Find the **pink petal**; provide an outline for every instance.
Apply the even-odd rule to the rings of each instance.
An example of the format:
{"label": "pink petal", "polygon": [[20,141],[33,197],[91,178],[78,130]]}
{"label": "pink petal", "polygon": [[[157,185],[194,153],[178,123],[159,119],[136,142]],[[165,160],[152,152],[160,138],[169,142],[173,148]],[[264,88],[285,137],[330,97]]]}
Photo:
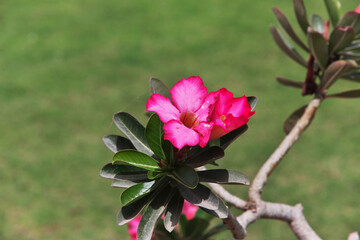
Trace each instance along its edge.
{"label": "pink petal", "polygon": [[359,4],[355,11],[356,13],[360,14],[360,4]]}
{"label": "pink petal", "polygon": [[233,95],[233,94],[226,89],[225,88],[221,88],[223,89],[218,90],[218,97],[217,101],[215,105],[215,110],[219,117],[226,114],[230,108],[232,103]]}
{"label": "pink petal", "polygon": [[212,122],[203,122],[193,129],[199,134],[199,145],[203,148],[206,146],[209,140],[212,128],[213,128],[214,123]]}
{"label": "pink petal", "polygon": [[[219,116],[218,116],[216,112],[214,112],[211,117],[211,121],[214,122],[214,125],[220,127],[224,130],[226,131],[226,126],[223,121],[224,120],[221,120]],[[225,114],[224,116],[226,116]]]}
{"label": "pink petal", "polygon": [[199,122],[207,122],[209,119],[214,110],[216,99],[217,101],[218,96],[218,92],[210,92],[206,97],[203,104],[202,105],[195,113],[197,116]]}
{"label": "pink petal", "polygon": [[246,116],[251,112],[251,106],[248,102],[246,97],[244,95],[243,97],[237,98],[234,99],[231,107],[227,113],[227,114],[231,114],[235,117]]}
{"label": "pink petal", "polygon": [[212,129],[211,135],[210,136],[209,141],[212,141],[219,138],[224,135],[227,134],[227,130],[225,130],[221,127],[217,125],[215,125]]}
{"label": "pink petal", "polygon": [[131,237],[131,239],[136,239],[137,231],[141,218],[141,216],[138,216],[136,217],[127,224],[128,228],[128,233]]}
{"label": "pink petal", "polygon": [[227,132],[230,132],[244,125],[248,122],[249,118],[250,117],[245,116],[235,117],[230,114],[228,114],[224,122],[225,123],[227,128]]}
{"label": "pink petal", "polygon": [[180,116],[180,113],[178,109],[171,103],[170,99],[163,96],[155,93],[156,94],[151,95],[150,99],[148,99],[146,106],[146,110],[155,112],[159,117],[161,121],[165,123],[171,120],[179,120]]}
{"label": "pink petal", "polygon": [[194,218],[198,209],[198,206],[192,204],[185,200],[184,199],[184,203],[182,213],[183,214],[186,216],[187,220],[190,220]]}
{"label": "pink petal", "polygon": [[199,134],[193,130],[188,128],[185,126],[180,122],[176,120],[172,120],[164,124],[164,133],[165,131],[164,139],[169,140],[176,148],[180,149],[186,145],[190,146],[194,146],[198,144],[199,144]]}
{"label": "pink petal", "polygon": [[203,80],[199,77],[189,77],[191,78],[183,79],[176,83],[170,91],[172,100],[177,108],[182,112],[194,112],[200,108],[203,103],[205,98],[207,95],[207,88],[203,84]]}

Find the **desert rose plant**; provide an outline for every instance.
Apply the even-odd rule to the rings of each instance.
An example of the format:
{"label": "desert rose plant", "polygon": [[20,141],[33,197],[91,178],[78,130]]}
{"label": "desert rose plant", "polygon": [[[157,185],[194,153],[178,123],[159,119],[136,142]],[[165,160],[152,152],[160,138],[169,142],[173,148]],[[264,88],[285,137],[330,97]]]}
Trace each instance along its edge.
{"label": "desert rose plant", "polygon": [[[218,167],[217,161],[224,156],[226,148],[248,129],[247,123],[254,117],[257,98],[252,96],[238,96],[225,88],[209,92],[200,76],[194,76],[180,80],[170,90],[161,80],[154,78],[150,78],[150,96],[144,107],[151,115],[145,127],[127,112],[121,112],[114,114],[113,121],[126,137],[110,135],[104,137],[103,142],[114,154],[113,160],[101,169],[100,175],[105,178],[112,179],[112,186],[126,189],[121,194],[122,207],[117,216],[117,225],[128,224],[128,231],[131,239],[210,239],[216,233],[228,229],[235,239],[245,239],[247,226],[260,218],[275,219],[287,222],[294,233],[300,239],[321,239],[305,220],[300,203],[292,207],[286,204],[267,202],[260,197],[269,176],[302,133],[311,122],[322,101],[329,98],[360,98],[360,88],[328,95],[328,89],[340,79],[360,82],[359,64],[360,58],[360,5],[354,10],[340,16],[338,0],[325,0],[330,21],[315,14],[309,20],[303,0],[292,0],[297,21],[307,41],[302,41],[285,15],[277,8],[273,8],[274,14],[282,30],[271,24],[270,31],[277,46],[290,58],[305,68],[304,75],[297,82],[283,77],[277,77],[278,82],[289,87],[298,88],[302,94],[315,96],[308,104],[294,111],[285,122],[284,129],[287,135],[274,152],[264,163],[251,183],[246,175],[236,170],[214,168],[208,171],[205,167],[208,163]],[[218,184],[229,184],[250,185],[247,201],[231,194]],[[229,205],[244,211],[240,216],[236,217],[230,212]],[[222,219],[219,225],[210,224],[212,218]],[[291,42],[295,43],[305,53],[301,55]],[[360,239],[355,231],[348,239]],[[292,40],[290,42],[283,32]],[[306,60],[301,56],[308,55]]]}

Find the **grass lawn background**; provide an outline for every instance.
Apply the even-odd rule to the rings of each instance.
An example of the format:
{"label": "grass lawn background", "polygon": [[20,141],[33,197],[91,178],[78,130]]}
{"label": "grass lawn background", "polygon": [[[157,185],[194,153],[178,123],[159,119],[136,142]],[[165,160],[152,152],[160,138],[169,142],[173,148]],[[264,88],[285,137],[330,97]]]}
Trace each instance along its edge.
{"label": "grass lawn background", "polygon": [[[23,239],[128,239],[126,228],[116,226],[115,217],[120,207],[120,190],[109,187],[111,182],[99,177],[99,169],[112,158],[112,153],[100,142],[103,135],[120,133],[111,121],[112,115],[119,111],[127,111],[146,124],[145,105],[148,96],[148,80],[151,75],[160,78],[170,86],[182,78],[198,74],[211,92],[225,86],[237,96],[256,95],[259,101],[256,111],[249,124],[250,128],[226,153],[226,157],[218,161],[221,166],[243,171],[252,179],[258,169],[284,137],[282,123],[292,111],[308,102],[310,97],[302,98],[299,91],[281,86],[274,79],[279,75],[302,81],[306,71],[282,54],[272,41],[268,27],[270,23],[277,24],[270,7],[277,6],[285,12],[300,34],[300,29],[295,22],[291,1],[164,1],[68,0],[60,1],[38,0],[3,0],[0,6],[0,186],[0,239],[14,240]],[[264,190],[263,199],[291,204],[302,202],[306,218],[323,239],[345,239],[349,232],[360,230],[360,167],[359,132],[360,100],[334,100],[324,101],[312,124],[274,172]],[[261,220],[248,228],[248,239],[295,239],[285,222]],[[305,0],[308,13],[319,13],[326,17],[324,2]],[[338,81],[331,92],[360,87],[354,83]],[[355,0],[343,0],[343,12],[354,9],[359,2]],[[228,187],[233,193],[246,197],[247,187]],[[229,233],[218,235],[218,239],[230,238]]]}

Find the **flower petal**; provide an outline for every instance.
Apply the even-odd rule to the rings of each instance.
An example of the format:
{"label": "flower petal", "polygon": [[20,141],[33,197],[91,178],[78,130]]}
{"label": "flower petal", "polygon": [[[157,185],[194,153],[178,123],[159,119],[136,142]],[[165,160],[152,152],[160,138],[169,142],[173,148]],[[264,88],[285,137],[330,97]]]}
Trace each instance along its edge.
{"label": "flower petal", "polygon": [[171,120],[179,120],[180,116],[180,113],[178,109],[171,103],[170,99],[163,96],[155,93],[156,94],[151,95],[150,99],[148,99],[146,106],[146,110],[155,112],[159,117],[161,121],[165,123]]}
{"label": "flower petal", "polygon": [[223,88],[217,91],[219,95],[215,106],[215,110],[219,117],[223,115],[226,115],[232,104],[233,97],[233,93],[232,93],[225,88]]}
{"label": "flower petal", "polygon": [[165,131],[164,139],[169,140],[176,148],[180,149],[186,145],[190,146],[194,146],[198,144],[199,142],[199,134],[193,130],[188,128],[185,126],[180,122],[176,120],[172,120],[164,124],[164,133]]}
{"label": "flower petal", "polygon": [[186,111],[194,112],[200,108],[203,103],[205,98],[207,95],[207,88],[203,84],[203,80],[199,77],[189,77],[191,78],[183,79],[176,83],[170,91],[172,100],[177,108],[182,112],[188,112]]}
{"label": "flower petal", "polygon": [[128,228],[128,233],[131,237],[131,239],[136,239],[137,234],[137,230],[141,219],[141,216],[138,216],[132,220],[127,224]]}
{"label": "flower petal", "polygon": [[216,100],[217,102],[218,92],[210,92],[206,97],[203,104],[202,105],[195,113],[199,122],[207,122],[209,119],[214,110],[215,104]]}
{"label": "flower petal", "polygon": [[199,145],[203,148],[206,146],[209,140],[212,128],[213,128],[214,124],[213,122],[203,122],[193,129],[199,134]]}
{"label": "flower petal", "polygon": [[251,111],[251,106],[248,102],[246,97],[244,95],[243,97],[237,98],[234,99],[231,107],[227,113],[227,114],[231,114],[235,117],[238,117],[243,116],[247,117]]}
{"label": "flower petal", "polygon": [[227,130],[225,130],[221,127],[217,125],[213,125],[215,126],[212,129],[211,134],[209,140],[210,141],[212,141],[219,138],[224,135],[227,134]]}
{"label": "flower petal", "polygon": [[186,216],[187,220],[190,220],[194,218],[197,211],[199,207],[188,202],[189,201],[184,200],[183,208],[182,213],[183,214]]}
{"label": "flower petal", "polygon": [[360,14],[360,3],[357,8],[355,10],[356,13]]}
{"label": "flower petal", "polygon": [[248,122],[250,117],[252,114],[249,116],[248,117],[246,116],[235,117],[230,114],[228,114],[224,122],[226,126],[228,132],[232,131],[244,125]]}

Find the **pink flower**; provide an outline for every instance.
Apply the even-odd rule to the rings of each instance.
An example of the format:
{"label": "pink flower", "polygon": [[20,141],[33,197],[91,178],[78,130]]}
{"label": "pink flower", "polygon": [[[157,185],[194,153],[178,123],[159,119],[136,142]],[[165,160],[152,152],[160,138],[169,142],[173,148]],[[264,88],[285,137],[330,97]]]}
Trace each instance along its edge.
{"label": "pink flower", "polygon": [[355,11],[356,13],[360,14],[360,4],[359,4]]}
{"label": "pink flower", "polygon": [[130,235],[131,239],[132,240],[136,240],[137,235],[137,231],[141,218],[140,214],[139,216],[136,217],[127,224],[128,228],[128,234]]}
{"label": "pink flower", "polygon": [[247,123],[249,119],[255,112],[251,111],[251,107],[247,100],[245,96],[238,98],[234,98],[232,93],[226,89],[222,88],[216,92],[217,100],[215,104],[215,108],[210,118],[214,123],[209,141],[219,138],[227,133],[240,127]]}
{"label": "pink flower", "polygon": [[209,139],[213,123],[208,120],[211,109],[211,106],[215,103],[214,94],[208,94],[207,89],[203,84],[201,77],[189,77],[191,78],[183,79],[175,84],[170,91],[173,104],[170,99],[158,94],[153,94],[147,102],[147,111],[152,111],[156,113],[164,124],[164,138],[170,141],[176,148],[180,149],[185,146],[194,146],[198,144],[202,147],[206,146]]}
{"label": "pink flower", "polygon": [[187,220],[190,220],[194,218],[196,213],[198,209],[198,206],[192,204],[185,200],[184,199],[184,203],[182,213],[183,214],[186,216]]}

